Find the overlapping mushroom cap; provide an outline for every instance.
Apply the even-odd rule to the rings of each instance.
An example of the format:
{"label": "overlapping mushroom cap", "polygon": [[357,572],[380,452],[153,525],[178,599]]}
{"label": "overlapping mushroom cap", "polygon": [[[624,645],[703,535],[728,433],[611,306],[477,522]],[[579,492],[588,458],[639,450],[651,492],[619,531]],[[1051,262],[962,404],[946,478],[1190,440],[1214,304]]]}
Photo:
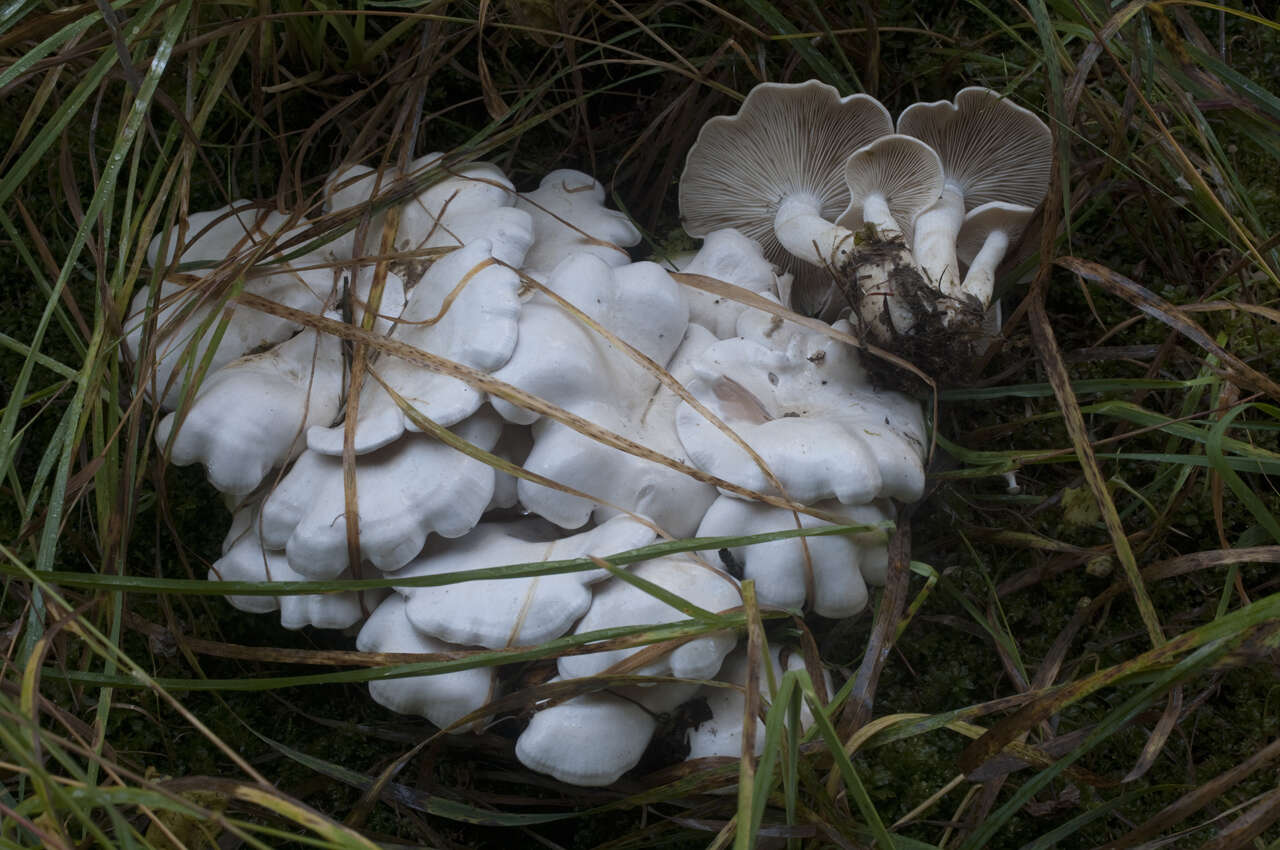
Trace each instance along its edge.
{"label": "overlapping mushroom cap", "polygon": [[[527,470],[594,497],[589,499],[526,479],[517,483],[519,500],[529,510],[566,528],[578,528],[591,518],[606,519],[626,510],[644,516],[675,538],[691,535],[705,510],[715,498],[715,488],[664,464],[611,447],[554,420],[544,419],[533,425],[534,445],[524,465]],[[689,460],[675,430],[675,412],[682,399],[666,384],[654,387],[648,397],[640,393],[618,393],[613,403],[592,405],[587,412],[595,424],[630,439],[657,454],[687,465]],[[666,368],[675,381],[685,385],[692,377],[692,363],[716,338],[699,325],[689,325],[683,342]]]}
{"label": "overlapping mushroom cap", "polygon": [[[849,347],[813,332],[775,332],[771,340],[766,330],[756,339],[740,337],[715,343],[694,364],[696,377],[687,388],[757,453],[791,499],[807,504],[834,498],[845,504],[863,504],[878,498],[917,499],[923,494],[926,437],[919,405],[901,394],[874,389]],[[761,493],[778,492],[760,465],[726,433],[685,402],[676,413],[679,437],[696,466],[718,477]],[[847,322],[837,322],[835,328],[847,333],[851,330]],[[746,313],[740,329],[756,320]]]}
{"label": "overlapping mushroom cap", "polygon": [[266,351],[236,359],[203,381],[189,409],[168,414],[157,426],[156,439],[164,447],[172,437],[170,459],[177,465],[204,463],[210,482],[222,492],[240,496],[257,489],[271,469],[284,465],[303,449],[307,427],[331,422],[338,410],[343,381],[340,343],[336,337],[307,330]]}
{"label": "overlapping mushroom cap", "polygon": [[[343,166],[331,174],[325,184],[325,210],[339,214],[373,202],[384,195],[399,190],[401,180],[423,178],[434,173],[438,179],[398,207],[398,224],[391,246],[398,254],[424,255],[432,249],[458,247],[482,238],[491,243],[493,255],[509,265],[520,266],[534,239],[531,216],[515,207],[516,195],[513,185],[501,170],[489,163],[477,162],[446,170],[440,153],[432,153],[414,160],[403,174],[394,169],[379,171],[364,165]],[[353,236],[335,244],[332,250],[340,259],[377,256],[382,243],[385,211],[372,215],[366,229],[363,250],[356,250]]]}
{"label": "overlapping mushroom cap", "polygon": [[[419,351],[438,355],[455,363],[481,371],[493,371],[506,363],[516,346],[519,306],[517,273],[495,261],[489,240],[480,237],[434,261],[409,295],[403,310],[395,319],[392,338]],[[485,400],[485,394],[459,379],[426,368],[414,362],[394,356],[382,356],[369,367],[372,374],[364,379],[354,443],[356,453],[371,451],[390,444],[406,431],[421,431],[388,392],[387,387],[403,398],[417,413],[447,428],[473,414]],[[310,429],[307,438],[308,447],[324,454],[341,455],[344,443],[344,424]]]}
{"label": "overlapping mushroom cap", "polygon": [[[411,434],[382,449],[361,455],[355,471],[357,523],[359,528],[361,557],[384,571],[401,568],[420,552],[429,533],[458,538],[475,527],[490,501],[494,486],[494,468],[426,435]],[[347,527],[344,518],[348,509],[342,458],[305,450],[262,505],[262,537],[269,547],[286,550],[291,567],[312,578],[330,579],[349,567]],[[482,410],[453,429],[462,439],[484,450],[493,448],[502,426],[490,410]]]}
{"label": "overlapping mushroom cap", "polygon": [[[746,702],[744,689],[750,673],[749,655],[746,646],[741,646],[727,658],[716,680],[732,687],[706,685],[699,692],[706,699],[711,716],[688,733],[689,759],[716,757],[738,757],[742,754],[745,706]],[[788,671],[804,669],[803,655],[786,651],[781,646],[771,646],[767,652],[767,662],[772,669],[772,680],[776,682]],[[769,674],[763,669],[766,662],[763,653],[756,663],[762,708],[767,710],[772,700]],[[754,755],[763,755],[766,738],[764,723],[757,717],[754,740]],[[800,729],[807,729],[814,720],[807,702],[800,709]],[[823,673],[828,695],[833,691],[830,676],[824,669]]]}
{"label": "overlapping mushroom cap", "polygon": [[[252,613],[266,613],[279,610],[282,627],[295,630],[308,626],[333,629],[347,628],[363,619],[387,594],[386,589],[334,593],[295,595],[230,595],[226,598],[235,608]],[[282,552],[267,549],[262,543],[257,526],[256,504],[249,504],[237,511],[223,544],[223,554],[211,567],[208,579],[218,581],[275,582],[305,581],[307,577],[292,570]],[[347,578],[350,574],[344,573],[337,578]]]}
{"label": "overlapping mushroom cap", "polygon": [[[632,566],[631,573],[705,610],[715,613],[741,605],[739,585],[731,576],[695,558],[682,556],[656,559]],[[600,586],[594,593],[590,608],[578,623],[575,634],[619,626],[673,622],[686,619],[687,615],[643,589],[616,576]],[[726,633],[712,633],[687,642],[632,672],[641,675],[700,679],[715,675],[724,657],[736,644],[736,636]],[[559,673],[566,679],[598,675],[636,653],[641,648],[626,648],[564,657],[558,660]]]}
{"label": "overlapping mushroom cap", "polygon": [[826,296],[831,276],[815,266],[828,263],[836,266],[844,237],[832,224],[850,202],[844,174],[845,161],[855,150],[893,131],[888,111],[873,98],[859,93],[842,98],[834,87],[812,80],[798,84],[764,83],[752,89],[736,115],[715,117],[705,124],[689,153],[680,183],[680,211],[686,231],[696,238],[724,228],[734,228],[759,242],[770,260],[796,276],[792,292],[793,309],[812,313]]}
{"label": "overlapping mushroom cap", "polygon": [[589,254],[603,260],[608,266],[619,266],[631,261],[626,249],[640,242],[640,232],[624,213],[606,208],[604,187],[588,174],[568,169],[559,169],[543,177],[537,190],[520,194],[515,206],[530,215],[533,226],[534,244],[523,262],[523,271],[543,281],[564,259],[576,254]]}
{"label": "overlapping mushroom cap", "polygon": [[[728,549],[728,553],[743,570],[743,579],[753,579],[760,604],[797,611],[808,605],[820,616],[835,618],[853,616],[865,608],[868,597],[867,585],[883,584],[887,561],[887,539],[884,532],[870,532],[854,536],[821,536],[785,539]],[[832,524],[826,521],[761,503],[721,495],[706,513],[696,535],[702,537],[754,535],[797,528],[818,528]],[[844,517],[849,524],[879,524],[890,518],[890,514],[882,503],[853,506],[842,505],[837,502],[822,502],[815,505],[826,513]]]}
{"label": "overlapping mushroom cap", "polygon": [[[723,229],[706,234],[700,250],[686,260],[674,264],[680,273],[707,277],[758,293],[780,296],[790,291],[790,275],[784,275],[785,281],[776,274],[771,263],[766,259],[759,243],[734,229]],[[684,285],[689,303],[689,320],[706,328],[722,339],[735,336],[738,316],[747,308],[743,304],[730,298],[713,294],[691,285]]]}
{"label": "overlapping mushroom cap", "polygon": [[578,695],[537,711],[517,741],[515,755],[526,767],[574,785],[591,787],[611,785],[639,762],[657,727],[656,715],[671,710],[691,697],[698,687],[694,684],[661,683],[645,686],[630,686]]}
{"label": "overlapping mushroom cap", "polygon": [[[468,669],[431,675],[381,679],[369,682],[370,694],[375,701],[397,713],[420,715],[444,729],[490,702],[497,687],[494,667],[479,666]],[[452,653],[465,648],[439,640],[416,629],[405,615],[405,599],[398,594],[391,594],[377,608],[362,627],[356,641],[357,649],[363,652],[404,653]],[[451,731],[461,733],[468,731],[467,727],[455,727]]]}
{"label": "overlapping mushroom cap", "polygon": [[[588,586],[608,577],[607,571],[599,569],[538,576],[479,580],[429,587],[405,587],[398,590],[406,598],[406,615],[419,630],[449,642],[497,648],[515,645],[533,645],[564,634],[588,610],[593,596]],[[430,551],[393,575],[398,579],[437,576],[477,568],[572,559],[586,555],[605,556],[647,545],[656,536],[646,526],[620,516],[589,531],[563,538],[548,535],[540,523],[485,524],[461,540]]]}
{"label": "overlapping mushroom cap", "polygon": [[940,287],[946,295],[962,291],[955,245],[966,212],[995,201],[1035,208],[1047,192],[1052,154],[1050,130],[1037,116],[987,88],[971,87],[960,90],[953,102],[914,103],[898,117],[898,132],[920,139],[936,151],[942,163],[946,179],[943,195],[937,204],[917,218],[913,247],[926,277]]}
{"label": "overlapping mushroom cap", "polygon": [[[204,286],[210,269],[229,262],[239,262],[264,241],[285,239],[306,221],[301,219],[287,232],[288,218],[240,200],[220,209],[192,214],[186,221],[187,244],[180,246],[178,234],[157,234],[147,249],[149,263],[166,269],[153,302],[150,290],[139,290],[131,301],[122,342],[131,359],[138,363],[144,332],[152,327],[154,370],[143,377],[149,392],[163,408],[176,407],[183,389],[200,370],[214,371],[246,354],[286,339],[301,328],[290,320],[232,303],[218,310],[221,297]],[[244,290],[290,308],[319,313],[331,301],[335,278],[329,268],[305,268],[324,262],[320,257],[304,257],[289,263],[264,264],[246,271]],[[191,269],[176,269],[172,261],[176,255],[181,266],[192,265]]]}

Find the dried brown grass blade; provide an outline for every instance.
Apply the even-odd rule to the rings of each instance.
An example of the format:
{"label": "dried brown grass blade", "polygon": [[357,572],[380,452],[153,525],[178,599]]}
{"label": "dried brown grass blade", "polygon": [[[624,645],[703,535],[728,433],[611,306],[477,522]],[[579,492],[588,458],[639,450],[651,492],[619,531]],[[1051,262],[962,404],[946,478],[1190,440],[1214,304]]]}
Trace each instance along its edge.
{"label": "dried brown grass blade", "polygon": [[1129,540],[1096,459],[1085,422],[1044,304],[1044,287],[1034,287],[1028,298],[1028,319],[1034,343],[1055,394],[1067,429],[1077,453],[1082,470],[1101,512],[1115,551],[1129,581],[1140,615],[1153,645],[1158,646],[1164,641],[1164,635],[1153,605],[1144,585]]}
{"label": "dried brown grass blade", "polygon": [[1086,279],[1097,283],[1113,294],[1125,300],[1146,314],[1160,321],[1215,357],[1223,364],[1228,378],[1234,383],[1280,399],[1280,384],[1254,369],[1217,343],[1210,334],[1184,314],[1183,310],[1132,280],[1098,263],[1065,255],[1055,261],[1058,265]]}
{"label": "dried brown grass blade", "polygon": [[[1277,739],[1242,762],[1193,789],[1125,835],[1098,848],[1098,850],[1125,850],[1153,839],[1170,826],[1179,822],[1214,802],[1241,781],[1280,757],[1280,739]],[[1241,846],[1235,844],[1221,846]]]}

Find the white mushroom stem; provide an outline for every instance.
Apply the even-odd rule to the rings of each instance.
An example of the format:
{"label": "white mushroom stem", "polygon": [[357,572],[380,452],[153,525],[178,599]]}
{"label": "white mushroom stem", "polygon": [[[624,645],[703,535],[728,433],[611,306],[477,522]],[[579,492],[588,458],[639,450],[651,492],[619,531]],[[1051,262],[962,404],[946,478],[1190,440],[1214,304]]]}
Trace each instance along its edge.
{"label": "white mushroom stem", "polygon": [[882,193],[873,193],[864,198],[862,214],[863,220],[874,228],[880,240],[885,241],[903,238],[903,234],[889,208],[886,196]]}
{"label": "white mushroom stem", "polygon": [[821,214],[821,203],[817,198],[809,195],[796,195],[784,198],[775,216],[774,225],[775,235],[783,247],[795,257],[811,264],[821,267],[842,265],[853,248],[853,233],[848,229],[827,221]]}
{"label": "white mushroom stem", "polygon": [[965,207],[963,190],[948,181],[939,200],[916,218],[913,245],[913,251],[925,277],[944,294],[955,294],[960,287],[956,241],[964,221]]}
{"label": "white mushroom stem", "polygon": [[1010,242],[1009,231],[997,228],[987,235],[979,252],[973,259],[961,286],[961,291],[973,295],[985,306],[989,304],[994,290],[995,272],[1006,253]]}

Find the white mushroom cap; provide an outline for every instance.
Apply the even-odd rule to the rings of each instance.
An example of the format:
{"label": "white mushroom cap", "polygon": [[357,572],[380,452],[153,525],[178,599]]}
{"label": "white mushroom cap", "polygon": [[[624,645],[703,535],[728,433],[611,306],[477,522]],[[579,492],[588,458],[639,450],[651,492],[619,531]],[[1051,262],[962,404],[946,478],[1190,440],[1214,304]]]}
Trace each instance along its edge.
{"label": "white mushroom cap", "polygon": [[961,262],[968,264],[970,268],[962,284],[962,290],[972,295],[985,304],[989,303],[994,290],[995,272],[1010,246],[1018,241],[1036,213],[1034,207],[997,202],[991,202],[975,208],[966,215],[957,242],[957,255]]}
{"label": "white mushroom cap", "polygon": [[[644,562],[631,568],[633,574],[669,591],[704,610],[719,612],[742,604],[738,584],[732,577],[695,558],[681,556],[662,558]],[[638,587],[616,577],[597,586],[590,608],[575,630],[575,634],[627,625],[658,624],[687,619],[686,615]],[[687,642],[633,673],[637,675],[671,675],[679,678],[704,679],[715,675],[725,655],[733,648],[735,637],[731,634],[712,633]],[[640,650],[634,647],[559,658],[558,663],[559,674],[566,678],[594,677]]]}
{"label": "white mushroom cap", "polygon": [[[753,87],[736,115],[715,117],[705,124],[689,153],[680,183],[679,206],[686,231],[697,238],[723,228],[735,228],[761,243],[769,260],[796,275],[792,307],[806,313],[817,307],[829,288],[828,274],[795,260],[774,229],[783,202],[800,203],[818,231],[822,220],[833,222],[848,206],[848,190],[844,180],[844,162],[856,149],[892,131],[892,121],[883,106],[872,97],[859,93],[842,99],[833,87],[813,80],[795,85],[767,83]],[[826,260],[841,236],[834,231],[819,235],[818,257],[808,257],[809,262]],[[809,230],[803,231],[795,248],[812,255]]]}
{"label": "white mushroom cap", "polygon": [[[489,163],[475,162],[460,167],[451,173],[440,173],[440,179],[401,206],[398,226],[393,245],[397,252],[423,251],[427,249],[465,245],[477,239],[486,239],[491,243],[494,256],[514,266],[521,264],[534,238],[532,221],[527,213],[514,208],[515,196],[514,187],[499,168]],[[385,170],[380,178],[374,169],[360,165],[341,166],[327,178],[325,186],[325,210],[331,212],[341,212],[372,201],[375,187],[379,194],[387,192],[403,179],[421,176],[438,165],[443,154],[433,153],[414,160],[404,175],[397,169]],[[357,255],[376,255],[380,249],[385,212],[378,212],[368,222],[364,251],[353,251],[354,237],[339,243],[332,252],[343,259]]]}
{"label": "white mushroom cap", "polygon": [[[759,293],[777,294],[779,280],[771,263],[764,257],[763,250],[759,243],[736,230],[730,228],[707,233],[701,248],[696,254],[675,263],[675,268],[684,273],[702,275]],[[721,339],[734,336],[738,316],[747,308],[740,302],[689,286],[685,286],[690,308],[689,321],[706,327]]]}
{"label": "white mushroom cap", "polygon": [[954,244],[966,211],[994,201],[1034,207],[1042,201],[1048,186],[1052,156],[1051,132],[1035,114],[982,87],[961,89],[953,102],[914,103],[899,116],[897,132],[919,138],[938,152],[947,178],[941,201],[918,217],[913,246],[925,276],[939,285],[943,292],[951,295],[959,290],[959,278]]}
{"label": "white mushroom cap", "polygon": [[[675,538],[691,535],[704,511],[716,497],[715,488],[661,464],[615,449],[557,422],[545,418],[533,426],[534,445],[524,465],[527,470],[593,496],[600,501],[592,501],[524,479],[517,484],[520,501],[529,510],[567,528],[578,528],[594,514],[598,520],[616,515],[619,509],[642,514]],[[664,385],[656,387],[648,398],[632,398],[630,394],[603,400],[588,408],[575,404],[575,411],[601,426],[631,439],[653,451],[683,463],[689,463],[675,429],[675,413],[681,398]],[[685,384],[692,376],[691,361],[716,339],[710,331],[692,324],[667,369],[675,380]]]}
{"label": "white mushroom cap", "polygon": [[178,231],[154,235],[148,246],[146,254],[148,264],[153,267],[170,265],[175,256],[179,256],[181,263],[217,263],[228,257],[238,256],[260,243],[272,239],[282,241],[299,232],[309,223],[299,216],[291,229],[285,230],[290,220],[287,216],[240,198],[228,205],[211,210],[192,213],[185,219],[185,243],[180,245]]}
{"label": "white mushroom cap", "polygon": [[523,270],[535,278],[544,279],[566,258],[577,253],[591,254],[610,266],[618,266],[631,262],[626,249],[640,242],[641,233],[624,213],[606,208],[604,187],[588,174],[568,169],[551,171],[541,179],[538,190],[521,194],[516,201],[516,208],[532,216],[534,243],[524,259]]}
{"label": "white mushroom cap", "polygon": [[849,205],[836,223],[853,230],[858,230],[869,224],[877,230],[881,239],[904,238],[909,245],[914,218],[938,200],[942,192],[944,181],[942,164],[936,152],[926,144],[910,136],[893,134],[878,139],[854,152],[845,164],[845,174],[850,196]]}
{"label": "white mushroom cap", "polygon": [[[747,646],[742,645],[727,658],[717,680],[739,686],[731,687],[703,686],[701,693],[706,699],[713,716],[689,732],[689,759],[712,757],[738,758],[741,754],[746,701],[744,690],[749,674]],[[805,668],[803,655],[787,652],[784,660],[782,647],[772,645],[768,651],[768,662],[772,668],[775,682],[786,672]],[[762,668],[757,675],[762,699],[762,708],[767,711],[771,702],[768,674]],[[762,755],[765,742],[765,727],[763,721],[756,718],[755,756]],[[807,702],[802,704],[800,715],[801,729],[807,729],[814,721]],[[832,692],[831,676],[824,670],[828,694]],[[764,658],[757,658],[757,668],[763,667]]]}
{"label": "white mushroom cap", "polygon": [[[814,537],[786,539],[729,548],[728,552],[743,568],[743,579],[753,579],[760,604],[799,611],[807,600],[817,615],[833,618],[853,616],[865,608],[868,598],[867,581],[862,571],[864,561],[872,573],[879,573],[886,548],[886,535],[882,532],[854,536],[840,535]],[[703,537],[749,535],[796,529],[796,514],[770,505],[721,496],[705,514],[696,536]],[[879,522],[884,518],[881,510],[871,505],[849,507],[831,501],[817,505],[822,509],[847,517],[850,524]],[[799,518],[801,528],[829,527],[831,523],[800,513]]]}
{"label": "white mushroom cap", "polygon": [[[295,630],[308,626],[342,630],[361,620],[367,611],[373,610],[387,593],[383,588],[365,591],[301,595],[266,596],[229,595],[226,600],[235,608],[252,613],[265,613],[279,609],[282,627]],[[257,531],[257,504],[250,504],[237,511],[223,544],[223,556],[212,564],[208,577],[212,581],[290,582],[308,579],[290,568],[283,552],[268,549],[263,546]],[[345,572],[340,578],[349,577]]]}
{"label": "white mushroom cap", "polygon": [[573,785],[595,787],[610,785],[639,762],[657,726],[655,713],[669,711],[692,696],[697,686],[673,684],[625,687],[579,695],[536,712],[516,743],[516,757],[527,767]]}
{"label": "white mushroom cap", "polygon": [[[397,250],[416,251],[432,248],[466,245],[482,238],[490,243],[493,256],[512,266],[520,266],[534,240],[533,223],[528,213],[515,208],[516,196],[513,184],[497,166],[484,162],[474,162],[458,168],[414,197],[402,207],[396,241]],[[430,153],[410,163],[408,176],[423,173],[437,165],[444,154]]]}
{"label": "white mushroom cap", "polygon": [[[819,334],[778,334],[782,352],[748,338],[725,339],[709,347],[695,364],[696,377],[688,390],[757,452],[792,499],[808,505],[832,497],[846,504],[861,504],[884,496],[912,502],[923,494],[925,433],[919,406],[906,395],[875,390],[848,347]],[[719,428],[686,403],[677,412],[678,435],[697,468],[762,494],[777,491],[755,460]],[[852,329],[843,320],[834,326],[847,334]],[[740,325],[755,318],[745,313]]]}
{"label": "white mushroom cap", "polygon": [[[494,667],[476,667],[448,673],[376,680],[369,682],[370,694],[376,702],[397,713],[423,716],[439,727],[445,728],[490,702],[495,692]],[[399,594],[392,594],[381,603],[361,629],[356,641],[357,650],[365,652],[402,653],[440,653],[453,652],[463,648],[439,640],[415,629],[405,615],[405,601]],[[466,726],[450,730],[456,734],[468,731]]]}
{"label": "white mushroom cap", "polygon": [[995,200],[1035,207],[1043,200],[1048,187],[1051,158],[1051,134],[1047,126],[1030,110],[1016,105],[996,92],[982,87],[967,87],[958,92],[953,102],[913,103],[899,116],[897,132],[921,139],[939,154],[948,181],[958,186],[963,193],[967,210]]}
{"label": "white mushroom cap", "polygon": [[266,351],[236,359],[203,381],[175,436],[172,431],[179,421],[177,412],[168,414],[156,427],[157,442],[164,447],[173,437],[170,458],[177,466],[203,462],[212,485],[224,493],[243,496],[257,488],[271,469],[285,464],[302,450],[307,426],[331,421],[338,411],[342,382],[341,350],[338,338],[308,330]]}
{"label": "white mushroom cap", "polygon": [[[358,456],[356,472],[361,556],[383,570],[399,569],[420,552],[429,533],[434,532],[446,537],[459,537],[475,527],[493,494],[494,472],[490,466],[426,435],[407,435],[389,447]],[[269,547],[286,549],[291,566],[299,572],[318,579],[330,579],[348,568],[346,505],[342,459],[306,450],[267,498],[262,509],[262,536]],[[484,409],[453,429],[460,437],[485,450],[492,449],[502,428],[498,418]]]}
{"label": "white mushroom cap", "polygon": [[[186,276],[161,280],[154,320],[157,334],[153,373],[146,376],[152,395],[164,409],[177,406],[185,380],[208,358],[210,373],[254,350],[283,341],[301,328],[294,322],[229,302],[217,315],[213,314],[219,300],[200,283],[207,272],[194,270],[184,274],[198,276],[193,284]],[[246,201],[239,201],[230,206],[193,214],[187,220],[187,244],[180,257],[180,263],[221,264],[245,254],[261,241],[275,237],[282,239],[295,231],[281,232],[288,220],[280,214],[248,206]],[[295,309],[319,313],[324,308],[333,288],[333,272],[324,268],[299,271],[293,267],[311,265],[321,258],[311,256],[289,264],[254,268],[247,273],[245,291]],[[134,295],[124,326],[123,346],[136,362],[139,356],[151,292],[145,288]],[[147,250],[152,265],[167,264],[178,250],[176,233],[154,237]],[[225,318],[226,328],[219,339],[216,331]],[[161,258],[161,241],[170,240]],[[216,349],[208,353],[216,338]]]}
{"label": "white mushroom cap", "polygon": [[[607,571],[597,569],[533,577],[481,580],[430,587],[397,588],[405,596],[407,617],[419,630],[450,642],[496,649],[514,645],[534,645],[566,633],[590,606],[592,596],[588,585],[608,577]],[[569,559],[586,555],[607,556],[649,544],[656,537],[648,527],[620,516],[592,530],[558,540],[541,537],[539,523],[483,524],[461,539],[425,555],[394,574],[396,579],[435,575],[505,565]]]}
{"label": "white mushroom cap", "polygon": [[[539,293],[522,306],[516,347],[507,364],[494,373],[496,378],[575,413],[583,407],[603,403],[639,404],[648,399],[659,379],[550,299]],[[680,345],[688,322],[688,305],[682,288],[657,264],[645,262],[614,268],[592,254],[577,254],[563,261],[552,273],[546,286],[609,332],[662,366]],[[495,396],[491,404],[508,421],[530,425],[538,415]]]}
{"label": "white mushroom cap", "polygon": [[[408,295],[408,302],[395,323],[394,338],[400,342],[481,371],[493,371],[506,363],[516,346],[519,306],[517,275],[511,269],[494,262],[489,241],[481,237],[435,261]],[[405,431],[420,431],[381,385],[384,381],[423,416],[447,428],[473,414],[485,400],[485,394],[460,380],[393,356],[382,356],[370,368],[377,377],[366,376],[362,391],[354,448],[358,454],[389,445]],[[344,424],[312,428],[307,435],[308,447],[323,454],[342,455],[344,440]]]}

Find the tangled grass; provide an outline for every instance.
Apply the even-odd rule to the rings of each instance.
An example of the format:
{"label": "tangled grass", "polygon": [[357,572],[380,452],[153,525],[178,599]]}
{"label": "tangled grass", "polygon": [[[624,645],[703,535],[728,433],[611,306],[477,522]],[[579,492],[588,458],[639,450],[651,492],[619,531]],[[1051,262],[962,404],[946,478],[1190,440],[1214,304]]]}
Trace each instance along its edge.
{"label": "tangled grass", "polygon": [[[729,847],[1280,847],[1280,679],[1280,499],[1272,476],[1280,474],[1280,306],[1280,26],[1263,0],[1228,5],[1192,0],[969,2],[939,5],[850,3],[844,13],[804,0],[627,4],[549,0],[360,3],[127,0],[66,5],[14,0],[0,22],[0,288],[3,412],[0,416],[0,627],[0,847]],[[729,110],[756,81],[811,78],[876,95],[893,111],[977,83],[1005,92],[1050,123],[1057,157],[1051,194],[1004,290],[1004,337],[966,383],[940,392],[930,495],[901,513],[892,547],[894,576],[869,615],[845,622],[762,618],[749,604],[729,627],[808,636],[840,685],[806,739],[786,732],[784,715],[819,696],[804,675],[787,676],[769,714],[764,757],[689,768],[662,751],[611,790],[570,789],[519,768],[510,751],[530,690],[503,698],[512,719],[460,740],[378,709],[358,684],[376,677],[504,662],[533,686],[562,645],[441,660],[353,653],[341,635],[290,632],[228,608],[202,576],[219,551],[221,504],[198,470],[167,468],[152,436],[155,417],[138,392],[146,375],[118,358],[122,316],[133,294],[157,284],[142,255],[152,235],[172,229],[185,213],[246,197],[315,214],[311,236],[325,240],[359,222],[318,215],[321,180],[341,160],[393,166],[429,150],[496,161],[522,188],[553,167],[582,167],[606,183],[658,252],[681,247],[673,181],[703,120]],[[727,625],[692,620],[628,639],[654,642]],[[239,267],[207,277],[209,300],[235,299]],[[691,719],[666,718],[671,738]]]}

